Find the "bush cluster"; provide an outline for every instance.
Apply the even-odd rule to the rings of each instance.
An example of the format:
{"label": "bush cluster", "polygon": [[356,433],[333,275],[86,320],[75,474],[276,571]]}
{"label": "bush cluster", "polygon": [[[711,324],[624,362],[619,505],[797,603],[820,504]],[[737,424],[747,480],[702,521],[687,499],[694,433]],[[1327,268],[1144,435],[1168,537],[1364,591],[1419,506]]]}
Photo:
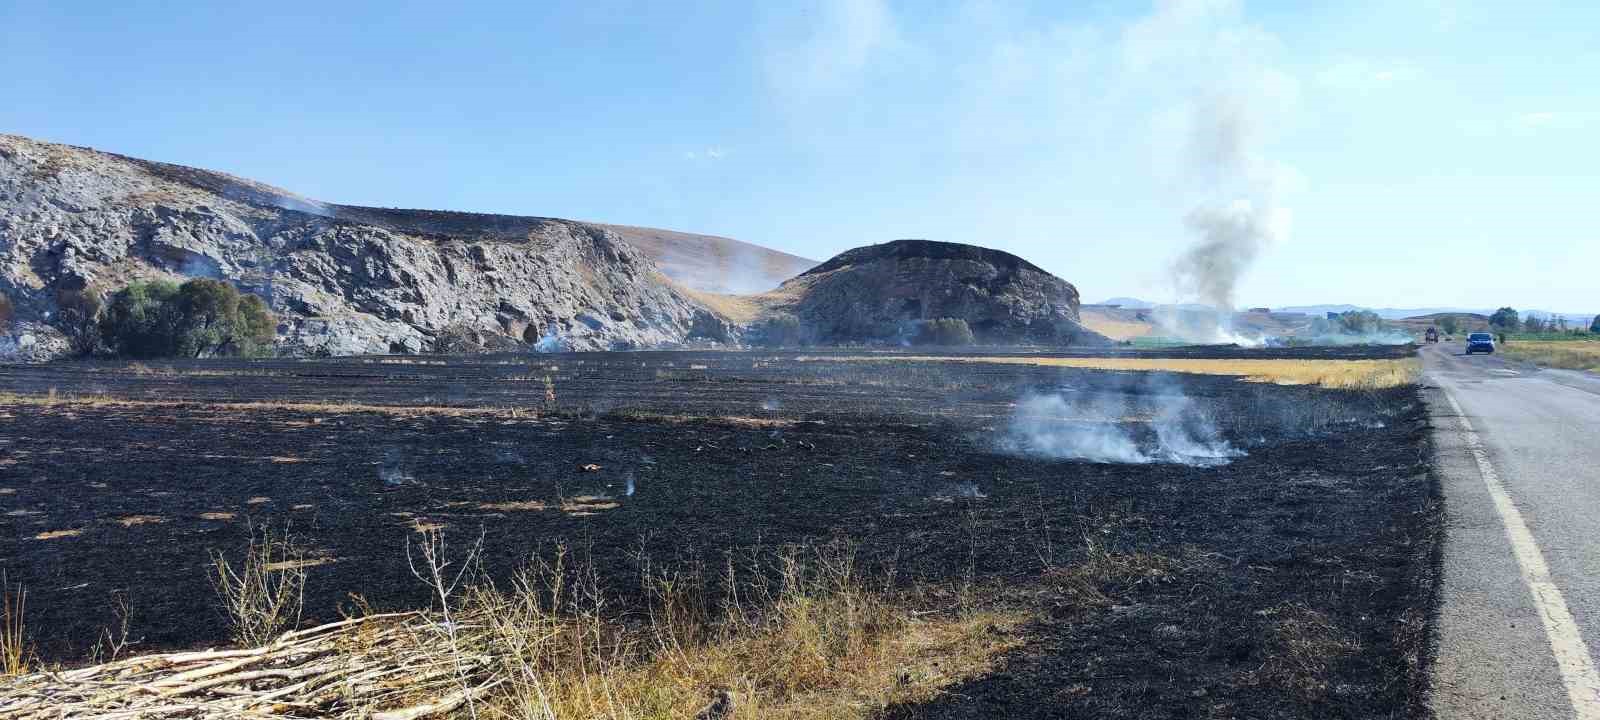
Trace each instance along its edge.
{"label": "bush cluster", "polygon": [[761,326],[760,339],[763,345],[776,347],[793,346],[802,344],[802,328],[800,320],[794,315],[787,313],[777,313],[767,319]]}
{"label": "bush cluster", "polygon": [[941,318],[937,319],[920,321],[911,342],[916,345],[955,346],[971,345],[975,343],[975,338],[968,323],[964,319],[954,318]]}
{"label": "bush cluster", "polygon": [[[240,292],[231,284],[218,280],[199,278],[179,284],[163,280],[134,283],[112,295],[99,316],[97,326],[99,346],[111,354],[139,358],[176,357],[258,356],[270,352],[275,334],[276,321],[260,297]],[[92,314],[97,308],[80,307],[75,314]]]}
{"label": "bush cluster", "polygon": [[1514,308],[1508,307],[1501,307],[1492,314],[1489,319],[1489,324],[1493,327],[1499,329],[1503,332],[1508,329],[1515,330],[1519,327],[1519,314]]}

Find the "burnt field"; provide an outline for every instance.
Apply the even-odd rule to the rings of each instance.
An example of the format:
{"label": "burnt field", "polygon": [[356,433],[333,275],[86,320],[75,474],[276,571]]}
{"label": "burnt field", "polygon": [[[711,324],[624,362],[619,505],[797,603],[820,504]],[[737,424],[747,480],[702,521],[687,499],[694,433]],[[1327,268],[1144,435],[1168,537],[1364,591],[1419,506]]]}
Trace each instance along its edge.
{"label": "burnt field", "polygon": [[[933,700],[887,707],[885,717],[1393,717],[1417,714],[1439,521],[1425,414],[1413,385],[1348,389],[1279,385],[1214,375],[877,357],[865,362],[858,353],[658,352],[474,358],[352,358],[312,361],[63,364],[0,367],[0,569],[28,590],[28,631],[42,659],[82,663],[125,601],[136,651],[225,645],[229,631],[210,581],[212,552],[237,553],[257,527],[288,528],[307,549],[306,624],[362,609],[428,607],[430,590],[413,577],[405,549],[423,530],[442,530],[458,548],[481,540],[483,573],[501,577],[553,543],[566,542],[592,560],[620,615],[637,604],[639,563],[709,562],[754,548],[843,539],[896,586],[921,588],[928,612],[971,603],[1026,612],[996,670],[949,685]],[[1256,351],[1204,348],[1092,355],[1096,357],[1350,361],[1405,358],[1411,349],[1326,348]]]}

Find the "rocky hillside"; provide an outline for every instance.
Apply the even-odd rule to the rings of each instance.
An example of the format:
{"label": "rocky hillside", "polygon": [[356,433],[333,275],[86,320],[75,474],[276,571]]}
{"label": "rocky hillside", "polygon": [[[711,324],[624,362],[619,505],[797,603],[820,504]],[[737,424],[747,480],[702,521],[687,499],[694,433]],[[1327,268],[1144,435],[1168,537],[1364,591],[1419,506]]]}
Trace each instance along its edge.
{"label": "rocky hillside", "polygon": [[1080,325],[1074,286],[1006,253],[971,246],[908,240],[851,250],[817,266],[811,261],[724,238],[548,218],[351,206],[324,203],[226,174],[0,134],[0,291],[16,306],[12,331],[0,334],[0,357],[47,358],[65,353],[66,341],[52,324],[62,293],[84,290],[103,296],[139,279],[217,277],[264,298],[279,317],[278,349],[289,354],[424,352],[465,346],[583,350],[650,347],[700,341],[736,343],[775,315],[793,315],[803,323],[802,339],[817,342],[898,342],[917,320],[951,317],[967,320],[980,342],[1065,344],[1104,341]]}
{"label": "rocky hillside", "polygon": [[48,327],[58,292],[83,288],[109,292],[139,278],[217,276],[266,298],[281,320],[281,342],[287,351],[349,353],[430,350],[444,329],[463,330],[489,344],[537,343],[580,349],[655,346],[707,334],[726,340],[731,328],[661,275],[652,259],[605,226],[555,219],[330,205],[232,176],[0,134],[0,290],[14,301],[23,351],[46,356],[61,350],[59,336]]}
{"label": "rocky hillside", "polygon": [[895,342],[908,339],[917,321],[951,317],[965,320],[981,344],[1103,345],[1107,339],[1080,325],[1078,292],[1073,285],[1012,254],[976,246],[923,240],[899,240],[846,251],[783,284],[778,290],[763,297],[769,313],[790,313],[798,318],[803,332],[811,341],[825,344],[848,342]]}

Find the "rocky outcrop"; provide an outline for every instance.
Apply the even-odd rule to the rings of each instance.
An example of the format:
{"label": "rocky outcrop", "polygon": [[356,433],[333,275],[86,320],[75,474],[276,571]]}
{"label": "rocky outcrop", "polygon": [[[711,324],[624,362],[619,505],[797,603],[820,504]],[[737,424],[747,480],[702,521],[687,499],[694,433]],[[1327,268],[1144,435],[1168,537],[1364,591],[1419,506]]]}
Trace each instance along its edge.
{"label": "rocky outcrop", "polygon": [[729,330],[663,278],[651,259],[603,226],[557,219],[366,208],[324,204],[224,174],[0,135],[0,289],[15,302],[19,321],[29,321],[28,339],[12,336],[9,343],[43,349],[60,347],[48,326],[59,292],[86,288],[104,293],[141,278],[202,276],[223,278],[264,297],[279,316],[282,349],[300,354],[428,351],[445,328],[461,328],[498,340],[581,350],[655,346],[686,341],[701,327],[731,341]]}
{"label": "rocky outcrop", "polygon": [[461,348],[583,350],[669,346],[689,342],[736,344],[748,339],[751,326],[795,329],[795,321],[767,322],[778,314],[801,317],[800,339],[819,343],[897,341],[917,319],[964,318],[982,343],[1084,343],[1099,338],[1078,325],[1078,292],[1069,284],[1007,253],[970,246],[910,240],[852,250],[786,281],[778,290],[755,296],[723,295],[769,287],[780,275],[810,267],[811,261],[723,238],[549,218],[350,206],[324,203],[230,175],[0,134],[0,291],[15,303],[15,321],[0,337],[0,359],[45,359],[65,353],[68,344],[54,324],[61,294],[81,290],[103,295],[140,279],[214,277],[263,297],[279,317],[278,348],[287,355],[421,352]]}
{"label": "rocky outcrop", "polygon": [[1108,341],[1079,323],[1079,294],[1073,285],[1010,253],[975,246],[922,240],[899,240],[846,251],[787,282],[768,297],[773,312],[792,314],[800,320],[801,333],[810,341],[825,344],[855,342],[902,342],[910,339],[918,321],[945,318],[965,319],[980,344],[1099,345]]}

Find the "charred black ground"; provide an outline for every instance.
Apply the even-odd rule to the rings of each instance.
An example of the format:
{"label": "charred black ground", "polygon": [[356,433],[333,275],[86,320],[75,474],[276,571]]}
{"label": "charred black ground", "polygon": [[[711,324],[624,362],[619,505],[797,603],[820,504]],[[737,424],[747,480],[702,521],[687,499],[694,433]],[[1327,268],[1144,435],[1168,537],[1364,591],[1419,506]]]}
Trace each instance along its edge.
{"label": "charred black ground", "polygon": [[[640,551],[661,563],[804,540],[849,537],[872,564],[894,563],[899,583],[947,587],[951,604],[969,586],[977,602],[1028,608],[1039,617],[1001,671],[960,686],[931,706],[890,708],[889,717],[1394,717],[1420,713],[1420,673],[1439,521],[1423,410],[1414,389],[1340,391],[1248,383],[1225,377],[1166,375],[1249,454],[1225,466],[1120,465],[1041,459],[1000,451],[996,442],[1017,400],[1028,393],[1134,394],[1146,383],[1139,374],[1013,365],[839,360],[826,353],[595,353],[535,358],[284,361],[137,366],[92,363],[0,368],[0,390],[60,401],[0,403],[0,567],[29,590],[29,627],[46,659],[80,661],[112,616],[115,593],[133,601],[132,633],[143,649],[221,644],[227,636],[208,578],[208,551],[242,548],[251,523],[285,525],[331,562],[311,569],[307,605],[312,620],[335,617],[358,594],[378,608],[426,606],[427,592],[407,570],[404,547],[418,525],[443,525],[456,543],[482,538],[488,573],[508,572],[543,544],[566,540],[594,555],[622,609],[629,606]],[[1086,590],[1069,569],[1095,554],[1143,559],[1136,573],[1099,575]],[[1393,356],[1398,350],[1343,349],[1273,350],[1283,357]],[[344,402],[430,410],[368,410],[299,404]],[[1223,357],[1247,351],[1213,348],[1169,352],[1185,357]],[[555,411],[542,414],[548,376],[556,397]],[[152,403],[78,402],[94,397]]]}

